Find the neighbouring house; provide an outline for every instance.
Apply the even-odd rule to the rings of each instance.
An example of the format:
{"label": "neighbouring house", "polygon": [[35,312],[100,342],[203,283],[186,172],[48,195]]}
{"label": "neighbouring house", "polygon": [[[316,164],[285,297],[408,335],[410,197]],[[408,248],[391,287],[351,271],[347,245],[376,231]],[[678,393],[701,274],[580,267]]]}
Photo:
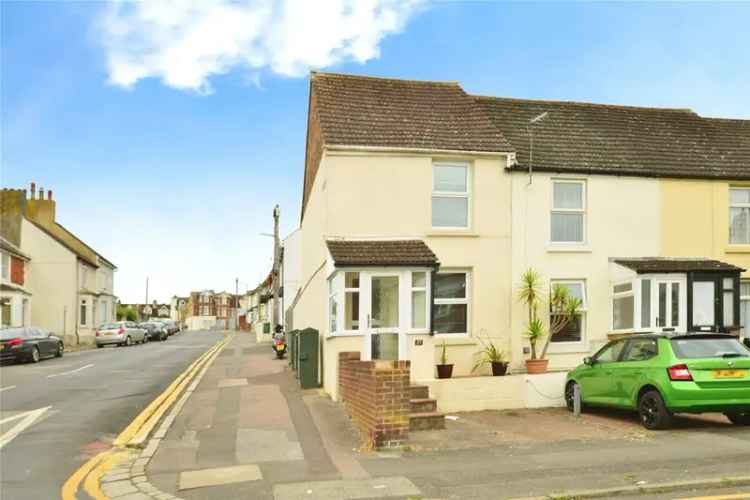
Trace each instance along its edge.
{"label": "neighbouring house", "polygon": [[26,190],[2,189],[2,216],[3,236],[20,248],[33,264],[33,270],[26,275],[26,288],[34,298],[34,306],[30,314],[30,324],[47,329],[74,343],[93,341],[96,326],[115,319],[117,299],[114,293],[114,274],[116,266],[63,226],[56,219],[56,204],[50,191],[45,195],[43,188],[38,191],[32,182],[29,197]]}
{"label": "neighbouring house", "polygon": [[629,332],[698,330],[737,332],[750,320],[750,282],[743,279],[750,264],[750,121],[704,118],[689,110],[471,96],[456,82],[417,81],[312,72],[300,227],[284,252],[284,261],[298,267],[283,307],[288,328],[314,327],[321,333],[321,381],[329,395],[338,398],[338,359],[341,352],[359,351],[362,359],[409,359],[412,381],[431,382],[443,343],[456,376],[471,375],[481,335],[504,349],[513,372],[523,372],[529,346],[523,334],[528,315],[516,295],[522,271],[532,267],[544,277],[546,294],[558,283],[583,302],[578,315],[553,341],[548,354],[553,371],[571,368],[614,336]]}
{"label": "neighbouring house", "polygon": [[272,312],[275,305],[275,301],[273,295],[273,274],[269,273],[267,277],[263,281],[254,291],[256,305],[250,311],[254,313],[254,319],[252,329],[255,333],[257,342],[267,342],[271,340],[274,328],[272,324],[273,316]]}
{"label": "neighbouring house", "polygon": [[188,329],[193,330],[204,330],[216,328],[216,313],[215,294],[213,290],[192,291],[188,299],[186,324]]}
{"label": "neighbouring house", "polygon": [[2,260],[2,274],[0,282],[0,327],[30,326],[32,295],[27,286],[27,275],[29,271],[31,260],[29,256],[22,252],[20,248],[0,235],[0,256]]}
{"label": "neighbouring house", "polygon": [[184,324],[187,317],[187,308],[189,297],[181,297],[176,295],[171,298],[170,303],[170,318],[175,321],[179,324]]}
{"label": "neighbouring house", "polygon": [[171,318],[172,314],[171,305],[165,303],[161,304],[154,300],[149,304],[122,304],[136,311],[136,313],[140,321],[146,321],[153,318]]}
{"label": "neighbouring house", "polygon": [[234,329],[237,322],[238,304],[238,296],[227,292],[219,292],[215,298],[216,308],[217,326],[222,329]]}

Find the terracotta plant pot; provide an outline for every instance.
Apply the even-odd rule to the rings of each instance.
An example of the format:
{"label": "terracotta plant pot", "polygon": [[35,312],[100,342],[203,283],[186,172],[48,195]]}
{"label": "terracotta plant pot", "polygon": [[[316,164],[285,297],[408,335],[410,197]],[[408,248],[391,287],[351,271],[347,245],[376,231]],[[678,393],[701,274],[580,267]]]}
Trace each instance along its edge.
{"label": "terracotta plant pot", "polygon": [[454,364],[436,364],[438,377],[440,379],[446,379],[451,378]]}
{"label": "terracotta plant pot", "polygon": [[508,364],[507,362],[492,362],[491,364],[492,368],[492,372],[493,376],[503,376],[505,375],[507,370]]}
{"label": "terracotta plant pot", "polygon": [[541,374],[547,372],[548,363],[548,359],[540,359],[532,360],[530,359],[525,361],[527,373],[532,374]]}

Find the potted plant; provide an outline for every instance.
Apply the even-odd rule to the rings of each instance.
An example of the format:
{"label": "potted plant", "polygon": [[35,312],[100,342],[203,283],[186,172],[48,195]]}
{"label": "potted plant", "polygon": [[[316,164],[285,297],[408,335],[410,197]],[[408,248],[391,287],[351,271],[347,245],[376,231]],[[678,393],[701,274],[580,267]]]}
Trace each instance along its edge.
{"label": "potted plant", "polygon": [[[538,315],[538,310],[542,300],[542,277],[536,270],[530,268],[521,276],[521,285],[519,291],[519,300],[526,305],[528,312],[528,323],[524,334],[529,340],[531,352],[531,357],[525,361],[527,372],[533,374],[546,372],[548,365],[547,352],[552,338],[563,330],[575,317],[581,304],[581,300],[571,296],[567,287],[558,284],[553,287],[549,301],[550,317],[550,326],[548,336],[543,322]],[[538,348],[540,342],[544,342],[540,353]]]}
{"label": "potted plant", "polygon": [[479,339],[482,347],[478,354],[479,358],[472,369],[472,373],[486,364],[490,364],[491,366],[493,376],[502,376],[506,374],[508,365],[506,357],[502,349],[499,349],[490,339],[484,340],[480,337]]}
{"label": "potted plant", "polygon": [[448,364],[447,355],[447,346],[445,341],[443,341],[440,362],[441,363],[436,365],[437,369],[438,379],[444,379],[451,378],[453,368],[453,364]]}

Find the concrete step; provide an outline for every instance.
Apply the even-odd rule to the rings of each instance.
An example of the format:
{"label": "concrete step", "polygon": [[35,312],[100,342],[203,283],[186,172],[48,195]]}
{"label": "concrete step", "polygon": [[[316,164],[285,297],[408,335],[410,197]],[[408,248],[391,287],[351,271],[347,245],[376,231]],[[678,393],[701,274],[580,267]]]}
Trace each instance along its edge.
{"label": "concrete step", "polygon": [[422,385],[410,385],[411,397],[413,399],[424,399],[429,398],[429,387]]}
{"label": "concrete step", "polygon": [[410,410],[412,413],[416,413],[437,412],[437,404],[436,400],[429,398],[412,398],[410,401]]}
{"label": "concrete step", "polygon": [[410,431],[429,430],[445,429],[445,421],[443,413],[433,412],[422,412],[420,413],[410,413]]}

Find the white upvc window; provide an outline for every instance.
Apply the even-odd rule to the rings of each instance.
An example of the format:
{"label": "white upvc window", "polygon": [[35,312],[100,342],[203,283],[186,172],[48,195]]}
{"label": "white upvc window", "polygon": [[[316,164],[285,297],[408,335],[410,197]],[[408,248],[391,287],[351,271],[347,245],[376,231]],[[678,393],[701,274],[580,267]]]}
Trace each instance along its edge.
{"label": "white upvc window", "polygon": [[635,304],[634,281],[625,281],[613,285],[612,290],[612,330],[615,331],[625,330],[629,331],[635,329]]}
{"label": "white upvc window", "polygon": [[338,306],[335,287],[334,277],[330,277],[328,281],[329,293],[329,305],[328,309],[329,313],[329,334],[333,335],[337,332]]}
{"label": "white upvc window", "polygon": [[729,217],[730,221],[729,228],[729,238],[730,244],[750,244],[750,188],[732,187],[730,190],[730,198]]}
{"label": "white upvc window", "polygon": [[467,335],[469,331],[470,283],[470,273],[466,271],[444,271],[434,275],[435,282],[434,287],[434,298],[433,331],[437,334]]}
{"label": "white upvc window", "polygon": [[741,329],[740,333],[743,338],[750,338],[750,280],[742,280],[740,283],[740,319]]}
{"label": "white upvc window", "polygon": [[464,162],[434,162],[433,167],[432,210],[432,227],[442,229],[468,229],[470,225],[470,189],[471,181],[469,164]]}
{"label": "white upvc window", "polygon": [[586,324],[586,315],[588,308],[586,284],[585,280],[579,279],[558,279],[550,281],[550,293],[555,286],[562,286],[566,288],[570,297],[580,299],[580,304],[577,314],[565,326],[561,332],[551,338],[551,342],[558,344],[579,344],[585,340]]}
{"label": "white upvc window", "polygon": [[428,295],[428,273],[425,271],[415,271],[411,273],[411,321],[410,326],[412,331],[421,330],[426,331],[428,327],[429,307],[429,303],[427,299]]}
{"label": "white upvc window", "polygon": [[2,252],[2,281],[10,281],[10,255]]}
{"label": "white upvc window", "polygon": [[348,271],[344,273],[344,327],[344,331],[355,332],[360,329],[360,273]]}
{"label": "white upvc window", "polygon": [[558,179],[552,179],[552,206],[550,224],[550,242],[554,244],[584,244],[586,240],[586,182],[582,180]]}

